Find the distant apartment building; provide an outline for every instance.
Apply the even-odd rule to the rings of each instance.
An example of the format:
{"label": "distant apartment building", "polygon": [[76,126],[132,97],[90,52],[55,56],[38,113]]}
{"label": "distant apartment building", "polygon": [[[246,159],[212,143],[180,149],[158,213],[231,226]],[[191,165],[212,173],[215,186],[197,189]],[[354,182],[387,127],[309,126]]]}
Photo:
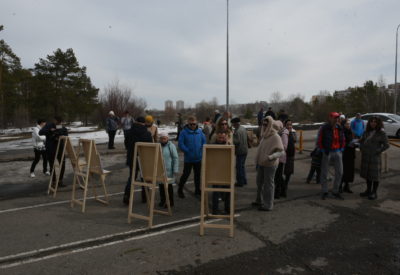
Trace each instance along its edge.
{"label": "distant apartment building", "polygon": [[173,103],[174,102],[170,100],[166,100],[168,101],[165,101],[165,110],[169,110],[174,108]]}
{"label": "distant apartment building", "polygon": [[351,90],[349,87],[348,89],[339,91],[335,91],[334,95],[338,98],[344,98],[348,95],[350,94]]}
{"label": "distant apartment building", "polygon": [[180,100],[179,100],[177,101],[176,102],[176,111],[178,111],[178,112],[183,110],[184,108],[184,101]]}

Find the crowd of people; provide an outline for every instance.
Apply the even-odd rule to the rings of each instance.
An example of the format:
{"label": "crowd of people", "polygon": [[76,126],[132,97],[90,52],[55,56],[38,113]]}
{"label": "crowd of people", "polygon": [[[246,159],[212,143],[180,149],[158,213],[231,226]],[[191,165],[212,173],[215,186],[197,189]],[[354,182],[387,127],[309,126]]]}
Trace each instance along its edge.
{"label": "crowd of people", "polygon": [[[184,187],[192,171],[194,175],[195,196],[200,198],[201,190],[200,182],[203,145],[208,144],[231,145],[235,146],[236,166],[236,187],[247,186],[246,163],[248,151],[253,145],[253,138],[242,125],[240,117],[234,117],[228,112],[220,113],[217,109],[213,118],[207,117],[201,129],[197,120],[194,116],[188,117],[185,125],[181,114],[178,114],[177,128],[178,132],[177,141],[178,148],[183,152],[183,173],[179,175],[179,157],[177,147],[170,139],[167,132],[159,131],[151,115],[134,118],[126,111],[120,120],[111,110],[106,121],[106,130],[109,136],[108,149],[114,149],[114,138],[120,128],[124,134],[124,145],[127,152],[126,163],[130,171],[123,198],[124,204],[129,204],[134,148],[136,142],[160,142],[167,175],[171,180],[166,191],[161,183],[159,187],[160,197],[159,207],[166,207],[165,197],[168,191],[171,206],[174,206],[174,197],[173,182],[178,185],[177,195],[181,200],[185,198]],[[331,112],[327,122],[319,128],[314,150],[311,154],[311,167],[305,182],[310,183],[316,173],[316,183],[321,185],[321,196],[323,200],[331,196],[328,191],[329,167],[334,166],[332,197],[343,200],[342,192],[352,193],[350,184],[354,181],[356,148],[359,147],[361,152],[361,163],[360,176],[366,180],[366,190],[359,195],[363,197],[367,197],[372,200],[376,199],[380,176],[380,154],[389,147],[387,137],[383,129],[382,121],[377,117],[371,117],[365,126],[359,113],[351,122],[338,112]],[[271,211],[274,206],[274,200],[287,197],[289,182],[294,170],[297,137],[292,122],[283,109],[276,115],[270,107],[266,113],[261,108],[257,116],[259,128],[257,132],[258,144],[255,160],[257,174],[256,179],[257,191],[252,205],[263,211]],[[61,168],[59,186],[63,187],[63,176],[66,162],[61,162],[61,150],[56,157],[56,150],[59,137],[68,135],[67,129],[63,126],[61,117],[55,117],[53,122],[47,123],[43,120],[38,120],[32,135],[35,157],[30,170],[31,177],[35,177],[34,170],[41,157],[43,158],[43,173],[50,175],[49,171],[53,170],[54,161],[58,160]],[[223,199],[225,207],[224,212],[229,212],[229,195],[215,192],[212,198],[212,213],[219,213],[218,202]],[[142,202],[146,202],[145,192],[142,192]],[[52,179],[56,179],[55,171]]]}

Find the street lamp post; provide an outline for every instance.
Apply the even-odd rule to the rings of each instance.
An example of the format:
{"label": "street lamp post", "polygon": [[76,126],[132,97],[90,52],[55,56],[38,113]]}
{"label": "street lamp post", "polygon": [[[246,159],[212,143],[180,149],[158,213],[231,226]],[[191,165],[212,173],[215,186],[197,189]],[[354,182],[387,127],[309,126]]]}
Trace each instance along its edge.
{"label": "street lamp post", "polygon": [[229,111],[229,0],[227,0],[227,26],[226,51],[226,91],[226,111]]}
{"label": "street lamp post", "polygon": [[397,112],[396,107],[397,109],[397,62],[398,44],[398,33],[400,25],[400,23],[397,27],[396,32],[396,46],[395,63],[395,75],[394,92],[394,114],[398,113]]}

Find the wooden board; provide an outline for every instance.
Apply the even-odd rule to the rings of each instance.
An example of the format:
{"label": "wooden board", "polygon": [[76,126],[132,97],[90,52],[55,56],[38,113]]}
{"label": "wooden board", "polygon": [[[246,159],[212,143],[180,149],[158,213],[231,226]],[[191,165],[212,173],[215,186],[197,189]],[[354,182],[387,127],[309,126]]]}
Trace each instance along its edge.
{"label": "wooden board", "polygon": [[[167,215],[172,215],[172,212],[170,204],[169,193],[168,191],[165,192],[166,197],[167,211],[155,210],[155,193],[158,183],[164,184],[164,189],[168,190],[168,179],[166,173],[162,151],[161,144],[155,143],[137,142],[135,145],[133,160],[133,166],[131,178],[131,189],[128,212],[128,223],[131,223],[133,218],[140,219],[147,221],[150,229],[153,225],[153,221],[154,213],[157,213]],[[136,186],[144,187],[145,189],[149,214],[147,216],[132,212],[134,211],[134,194]],[[137,181],[136,168],[138,164],[143,181]]]}
{"label": "wooden board", "polygon": [[[201,190],[201,202],[200,225],[200,235],[203,236],[205,228],[217,228],[228,229],[230,238],[234,236],[234,188],[236,171],[235,170],[235,147],[231,145],[204,145],[203,149],[203,153],[201,177],[201,181],[202,185]],[[208,208],[208,193],[213,191],[222,192],[226,192],[230,193],[230,211],[229,215],[210,215]],[[229,223],[222,225],[208,224],[204,221],[207,217],[212,218],[228,219]],[[222,187],[226,185],[226,189]]]}

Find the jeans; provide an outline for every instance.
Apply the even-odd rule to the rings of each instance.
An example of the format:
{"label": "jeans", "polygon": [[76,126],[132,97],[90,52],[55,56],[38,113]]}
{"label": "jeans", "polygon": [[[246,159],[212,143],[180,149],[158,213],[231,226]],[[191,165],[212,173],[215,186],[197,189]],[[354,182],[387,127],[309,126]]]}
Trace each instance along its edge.
{"label": "jeans", "polygon": [[180,179],[179,184],[179,189],[182,189],[188,178],[191,172],[191,171],[193,167],[194,173],[194,180],[195,190],[195,194],[200,194],[200,180],[201,166],[201,162],[197,162],[193,163],[185,162],[184,165],[183,173]]}
{"label": "jeans", "polygon": [[108,131],[109,140],[108,145],[108,149],[112,149],[114,146],[114,139],[116,134],[116,130],[112,131],[110,131],[112,130]]}
{"label": "jeans", "polygon": [[247,154],[242,154],[244,155],[237,155],[236,158],[236,178],[237,184],[241,186],[246,185],[247,185],[247,181],[245,167],[245,163],[247,156]]}
{"label": "jeans", "polygon": [[322,192],[327,194],[328,190],[328,184],[327,179],[329,167],[329,163],[332,159],[334,163],[335,174],[333,190],[334,194],[339,192],[339,187],[341,183],[343,171],[342,158],[342,152],[329,152],[329,154],[328,155],[324,153],[322,158],[321,169],[321,180]]}
{"label": "jeans", "polygon": [[272,210],[274,202],[274,191],[275,187],[274,184],[274,180],[275,172],[277,168],[277,166],[273,166],[269,167],[258,166],[257,169],[257,193],[256,202],[261,204],[265,207],[271,210]]}
{"label": "jeans", "polygon": [[43,161],[43,173],[46,173],[47,171],[47,155],[45,150],[39,150],[35,148],[34,149],[35,157],[34,161],[33,161],[31,166],[30,171],[32,174],[34,171],[36,166],[40,160],[40,157],[42,157]]}

